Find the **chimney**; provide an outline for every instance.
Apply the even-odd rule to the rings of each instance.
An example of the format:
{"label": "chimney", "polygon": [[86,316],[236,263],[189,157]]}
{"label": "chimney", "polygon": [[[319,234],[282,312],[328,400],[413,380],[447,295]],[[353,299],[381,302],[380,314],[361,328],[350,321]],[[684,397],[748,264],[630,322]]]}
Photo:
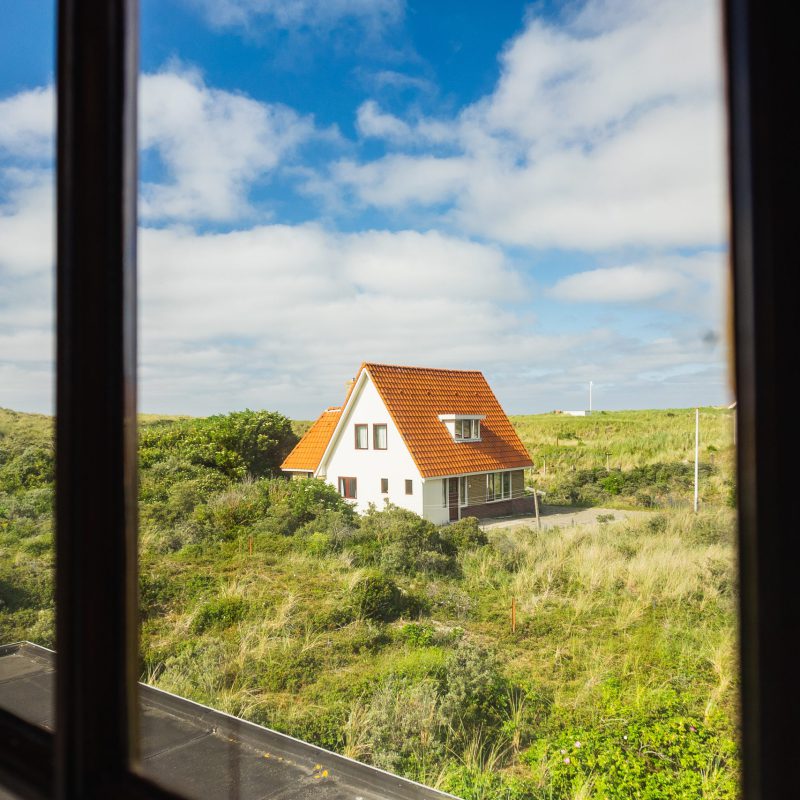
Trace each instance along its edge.
{"label": "chimney", "polygon": [[355,382],[355,378],[353,378],[345,382],[345,396],[349,395],[350,391],[353,386]]}

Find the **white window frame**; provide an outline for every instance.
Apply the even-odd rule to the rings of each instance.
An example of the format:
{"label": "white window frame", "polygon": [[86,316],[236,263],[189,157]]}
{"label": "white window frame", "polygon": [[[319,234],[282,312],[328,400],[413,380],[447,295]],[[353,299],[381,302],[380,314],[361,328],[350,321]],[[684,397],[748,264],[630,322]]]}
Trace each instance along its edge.
{"label": "white window frame", "polygon": [[467,476],[459,477],[459,507],[466,507],[469,503],[469,482]]}
{"label": "white window frame", "polygon": [[[511,475],[511,471],[501,471],[486,473],[486,502],[498,502],[504,500],[511,499],[513,494],[513,480]],[[497,495],[495,482],[499,479],[500,491]]]}
{"label": "white window frame", "polygon": [[[485,417],[485,415],[479,414],[458,414],[450,413],[448,414],[440,414],[438,417],[444,424],[454,441],[459,443],[466,442],[481,442],[481,422]],[[465,425],[469,436],[464,436]]]}

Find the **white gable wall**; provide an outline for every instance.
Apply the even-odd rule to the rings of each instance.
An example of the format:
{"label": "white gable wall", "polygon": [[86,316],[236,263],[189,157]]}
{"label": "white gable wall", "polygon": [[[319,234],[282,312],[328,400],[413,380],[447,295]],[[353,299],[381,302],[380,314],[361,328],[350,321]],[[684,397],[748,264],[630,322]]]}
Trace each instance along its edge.
{"label": "white gable wall", "polygon": [[[368,374],[364,370],[339,427],[337,434],[318,472],[319,476],[338,489],[338,477],[355,477],[357,481],[356,509],[363,513],[371,502],[378,508],[383,508],[386,498],[393,504],[424,516],[423,480],[409,452]],[[387,450],[373,450],[373,424],[387,424]],[[355,424],[368,424],[368,450],[355,449]],[[389,479],[389,494],[381,494],[381,478]],[[408,478],[412,481],[413,494],[405,495],[405,482]],[[441,486],[439,486],[439,502],[441,505]]]}

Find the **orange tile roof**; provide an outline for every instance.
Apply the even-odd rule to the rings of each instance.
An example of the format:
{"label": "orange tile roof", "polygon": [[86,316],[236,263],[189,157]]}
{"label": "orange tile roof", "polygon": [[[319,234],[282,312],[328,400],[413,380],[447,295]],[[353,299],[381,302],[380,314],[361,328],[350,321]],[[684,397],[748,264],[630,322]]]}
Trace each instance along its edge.
{"label": "orange tile roof", "polygon": [[342,408],[338,407],[330,407],[322,413],[300,440],[281,465],[281,469],[315,472],[317,468],[329,442],[341,414]]}
{"label": "orange tile roof", "polygon": [[[481,372],[398,366],[364,363],[361,368],[367,370],[423,477],[435,477],[533,466],[529,455]],[[455,442],[440,418],[440,414],[486,415],[481,422],[481,442]]]}

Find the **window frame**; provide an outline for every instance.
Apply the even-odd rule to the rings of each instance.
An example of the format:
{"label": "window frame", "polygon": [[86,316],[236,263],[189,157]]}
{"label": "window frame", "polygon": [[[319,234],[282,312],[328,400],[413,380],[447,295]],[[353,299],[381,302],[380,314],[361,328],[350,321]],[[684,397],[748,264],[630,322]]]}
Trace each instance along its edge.
{"label": "window frame", "polygon": [[[357,450],[369,450],[369,425],[365,423],[356,423],[354,426],[354,448]],[[364,436],[364,441],[365,443],[363,447],[359,445],[359,432],[363,430]]]}
{"label": "window frame", "polygon": [[[373,449],[376,450],[384,451],[388,449],[388,425],[385,423],[373,423]],[[383,429],[384,437],[384,443],[382,447],[378,445],[378,429]]]}
{"label": "window frame", "polygon": [[[0,708],[0,784],[27,798],[77,797],[180,798],[136,773],[136,659],[137,628],[135,504],[124,500],[135,496],[136,324],[136,89],[138,38],[138,0],[110,0],[104,3],[58,0],[57,87],[57,178],[56,627],[57,631],[56,730],[52,734]],[[792,8],[750,0],[723,0],[732,228],[734,371],[738,389],[737,434],[743,799],[790,796],[797,787],[792,770],[796,732],[797,685],[787,624],[800,616],[795,570],[800,543],[785,523],[792,495],[790,457],[797,434],[780,423],[794,356],[794,337],[786,335],[795,316],[791,271],[784,268],[797,256],[794,211],[800,168],[796,155],[797,128],[791,103],[796,73]],[[89,509],[80,482],[95,489]]]}
{"label": "window frame", "polygon": [[[510,470],[503,470],[486,473],[486,502],[497,502],[510,499],[512,498],[512,488],[513,484]],[[500,487],[500,495],[497,494],[496,485],[499,481]],[[506,477],[508,480],[508,491],[506,494]],[[490,494],[490,483],[491,485],[491,497]]]}
{"label": "window frame", "polygon": [[389,493],[388,478],[382,478],[380,479],[381,483],[381,494],[387,494]]}
{"label": "window frame", "polygon": [[413,496],[413,479],[405,479],[405,496]]}
{"label": "window frame", "polygon": [[[454,441],[461,442],[480,441],[481,437],[481,431],[480,420],[472,417],[459,417],[457,416],[454,421]],[[470,436],[463,436],[464,423],[468,423]]]}
{"label": "window frame", "polygon": [[[353,500],[357,500],[357,478],[354,476],[338,476],[338,487],[339,493],[344,499]],[[353,494],[351,495],[347,493],[352,484]]]}

